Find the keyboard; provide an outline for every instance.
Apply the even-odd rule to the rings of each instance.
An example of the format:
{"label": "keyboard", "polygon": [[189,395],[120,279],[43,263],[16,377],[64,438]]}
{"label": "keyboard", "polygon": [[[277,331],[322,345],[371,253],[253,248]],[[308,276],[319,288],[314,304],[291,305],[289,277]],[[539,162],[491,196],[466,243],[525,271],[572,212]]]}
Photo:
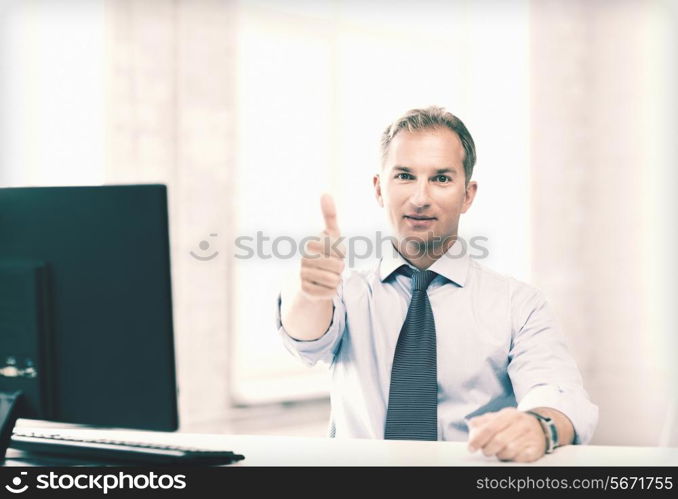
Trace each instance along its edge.
{"label": "keyboard", "polygon": [[15,429],[11,440],[10,447],[27,453],[118,464],[151,464],[160,465],[164,464],[187,465],[214,465],[229,464],[242,460],[245,456],[229,451],[216,451],[184,446],[167,445],[154,443],[100,438],[78,438],[62,435],[57,432],[51,431],[40,432]]}

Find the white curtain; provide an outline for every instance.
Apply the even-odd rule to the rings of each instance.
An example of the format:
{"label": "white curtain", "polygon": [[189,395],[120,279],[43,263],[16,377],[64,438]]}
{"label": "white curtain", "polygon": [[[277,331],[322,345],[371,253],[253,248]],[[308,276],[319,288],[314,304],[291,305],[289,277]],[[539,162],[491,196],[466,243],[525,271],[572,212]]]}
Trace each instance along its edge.
{"label": "white curtain", "polygon": [[600,408],[600,423],[593,443],[629,445],[658,445],[671,398],[676,392],[676,374],[671,365],[677,349],[673,311],[676,287],[671,280],[675,272],[669,247],[675,248],[675,219],[669,203],[669,185],[675,186],[675,138],[678,128],[675,117],[676,19],[669,2],[620,1],[609,2],[534,0],[531,11],[531,148],[533,259],[533,278],[553,303],[572,342],[590,394]]}

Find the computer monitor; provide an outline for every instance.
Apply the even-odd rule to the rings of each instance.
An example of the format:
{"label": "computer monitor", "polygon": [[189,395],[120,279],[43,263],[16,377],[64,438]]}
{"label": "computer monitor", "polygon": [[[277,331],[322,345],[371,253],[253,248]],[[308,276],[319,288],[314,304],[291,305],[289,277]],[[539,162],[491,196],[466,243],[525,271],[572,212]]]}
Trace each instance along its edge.
{"label": "computer monitor", "polygon": [[116,186],[0,188],[0,391],[7,393],[19,389],[24,392],[28,411],[23,416],[38,419],[98,426],[170,431],[178,428],[166,187],[162,185],[114,185]]}

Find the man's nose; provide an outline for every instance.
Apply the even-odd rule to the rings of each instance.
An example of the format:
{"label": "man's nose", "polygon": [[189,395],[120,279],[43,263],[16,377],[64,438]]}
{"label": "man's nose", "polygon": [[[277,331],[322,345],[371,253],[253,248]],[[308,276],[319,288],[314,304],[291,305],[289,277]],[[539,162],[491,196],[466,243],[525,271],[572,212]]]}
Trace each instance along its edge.
{"label": "man's nose", "polygon": [[430,203],[430,194],[429,189],[430,187],[428,182],[426,179],[422,179],[417,182],[411,195],[410,200],[411,204],[416,208],[420,209],[428,207]]}

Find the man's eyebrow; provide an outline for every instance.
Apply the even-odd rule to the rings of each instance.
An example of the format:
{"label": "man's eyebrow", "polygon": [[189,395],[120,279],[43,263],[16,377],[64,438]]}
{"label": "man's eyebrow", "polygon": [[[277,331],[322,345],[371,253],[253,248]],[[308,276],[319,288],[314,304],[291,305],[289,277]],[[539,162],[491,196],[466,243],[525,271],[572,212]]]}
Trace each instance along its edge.
{"label": "man's eyebrow", "polygon": [[[458,172],[456,168],[453,168],[450,167],[446,168],[437,169],[435,174],[439,174],[448,173],[457,174]],[[403,172],[410,173],[413,171],[408,167],[403,166],[397,165],[393,167],[393,170],[401,171]]]}

